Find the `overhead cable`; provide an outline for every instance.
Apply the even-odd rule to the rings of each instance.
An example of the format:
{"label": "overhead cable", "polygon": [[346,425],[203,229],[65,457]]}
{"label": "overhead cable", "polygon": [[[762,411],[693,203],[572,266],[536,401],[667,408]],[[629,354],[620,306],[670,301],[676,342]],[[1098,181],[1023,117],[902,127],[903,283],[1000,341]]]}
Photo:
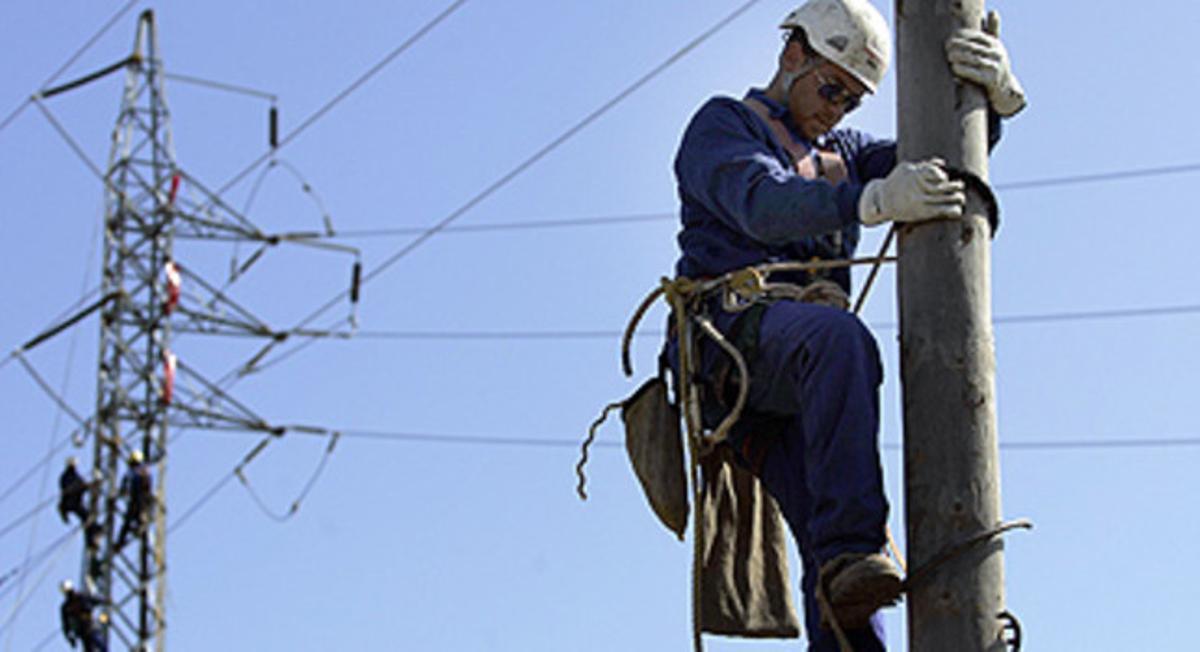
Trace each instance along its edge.
{"label": "overhead cable", "polygon": [[9,497],[21,486],[31,478],[35,473],[53,460],[71,442],[72,436],[68,436],[60,442],[30,468],[19,477],[8,487],[0,494],[0,504]]}
{"label": "overhead cable", "polygon": [[[464,331],[422,330],[401,331],[397,330],[363,330],[355,332],[352,338],[386,340],[612,340],[622,337],[621,330],[554,330],[536,331],[532,330],[488,331],[478,330]],[[1200,314],[1200,304],[1176,305],[1136,308],[1062,312],[1000,316],[993,318],[993,324],[1004,325],[1080,321],[1095,321],[1119,319],[1193,314]],[[665,335],[662,329],[640,329],[635,336],[646,338],[660,338]],[[875,330],[895,330],[898,326],[894,321],[869,325]]]}
{"label": "overhead cable", "polygon": [[88,422],[70,407],[66,400],[55,391],[26,359],[22,353],[18,350],[14,354],[39,387],[65,412],[72,417],[76,424],[85,429],[88,427]]}
{"label": "overhead cable", "polygon": [[[63,376],[58,395],[65,395],[69,390],[79,332],[75,330],[69,340],[68,350],[64,366]],[[8,622],[15,619],[37,587],[54,567],[52,562],[33,584],[32,588],[22,597],[18,598]],[[61,405],[55,412],[47,449],[52,452],[59,447],[57,439],[64,409]],[[29,529],[29,535],[22,565],[26,566],[30,563],[41,519],[35,519]],[[95,254],[95,240],[98,235],[98,229],[93,229],[93,247],[89,248],[89,265],[85,267],[81,286],[87,287],[90,277],[90,256]],[[37,496],[40,502],[45,495],[49,477],[49,466],[45,465],[43,470]],[[69,327],[83,317],[75,317],[68,320],[61,325],[48,331],[46,338],[53,337],[53,334]],[[24,589],[25,577],[23,574],[17,584],[18,595]],[[46,503],[58,503],[57,496],[44,501]],[[29,349],[37,344],[28,343],[22,348]],[[68,435],[62,442],[72,441],[73,436]],[[89,313],[90,309],[79,313],[84,316]],[[9,643],[13,632],[10,629]],[[97,306],[104,304],[103,300]]]}
{"label": "overhead cable", "polygon": [[243,86],[172,72],[165,72],[163,75],[166,79],[243,95],[257,97],[275,102],[279,98],[275,94]]}
{"label": "overhead cable", "polygon": [[[760,0],[748,0],[728,15],[677,50],[663,61],[595,109],[460,206],[431,226],[427,228],[417,237],[391,255],[380,264],[362,276],[361,282],[364,284],[376,277],[476,206],[519,176],[547,155],[565,143],[681,59],[755,5]],[[334,306],[349,294],[347,290],[339,293],[299,323],[298,328],[307,325]]]}
{"label": "overhead cable", "polygon": [[57,503],[59,496],[54,496],[41,502],[31,509],[0,529],[0,538],[2,538],[7,534],[49,506]]}
{"label": "overhead cable", "polygon": [[119,191],[101,170],[97,164],[85,153],[82,147],[70,134],[42,102],[34,99],[35,104],[47,119],[55,130],[63,139],[81,161],[106,188],[119,193]]}
{"label": "overhead cable", "polygon": [[14,567],[0,576],[0,599],[4,598],[15,585],[3,586],[20,575],[27,572],[49,557],[62,546],[67,543],[82,529],[81,525],[77,524],[31,557],[28,565],[23,564]]}
{"label": "overhead cable", "polygon": [[[305,426],[301,427],[289,426],[284,429],[295,433],[327,436],[335,433],[342,437],[353,439],[369,439],[394,442],[541,448],[577,448],[580,442],[569,439],[476,435],[439,434]],[[1144,449],[1200,446],[1200,435],[1191,437],[1059,439],[1000,441],[1000,449],[1011,450],[1070,450],[1093,449]],[[608,440],[596,441],[595,446],[611,448],[623,448],[623,442]],[[897,442],[884,442],[881,447],[888,450],[898,450],[903,446]]]}
{"label": "overhead cable", "polygon": [[[28,574],[27,570],[20,575],[20,581],[16,586],[17,597],[10,614],[3,624],[0,624],[0,630],[8,627],[19,615],[32,596],[53,570],[63,553],[67,552],[68,547],[59,547],[52,557],[47,556],[48,562],[43,561],[38,563],[45,563],[45,567],[37,578],[31,584],[29,589],[22,594],[24,579]],[[22,566],[27,568],[31,560],[31,555],[27,554],[26,559]],[[10,642],[13,630],[9,630]]]}
{"label": "overhead cable", "polygon": [[[41,88],[46,88],[52,84],[89,49],[131,9],[137,4],[139,0],[129,0],[90,38],[57,70],[41,84]],[[5,128],[34,100],[31,96],[17,106],[0,124],[0,132]]]}
{"label": "overhead cable", "polygon": [[316,468],[305,483],[296,497],[291,503],[286,512],[279,512],[269,507],[250,482],[243,471],[243,467],[253,457],[253,453],[235,469],[234,473],[263,513],[276,522],[285,522],[297,513],[301,504],[315,485],[323,473],[341,435],[339,432],[333,432]]}
{"label": "overhead cable", "polygon": [[[678,212],[657,212],[623,215],[552,219],[546,220],[457,225],[445,227],[441,232],[454,233],[587,227],[653,222],[678,221]],[[1147,168],[1136,168],[1104,172],[997,183],[994,187],[997,191],[1018,191],[1090,183],[1095,183],[1196,172],[1200,172],[1200,163],[1186,163],[1177,165]],[[395,227],[389,228],[341,230],[331,235],[311,237],[354,239],[419,235],[427,229],[421,227]]]}
{"label": "overhead cable", "polygon": [[216,194],[222,195],[238,183],[260,165],[270,159],[276,151],[290,142],[359,88],[389,64],[462,6],[468,0],[455,0],[441,12],[359,77],[346,88],[307,118],[297,127],[288,133],[276,143],[274,147],[262,155],[220,187]]}
{"label": "overhead cable", "polygon": [[993,187],[998,191],[1018,191],[1037,188],[1102,182],[1187,173],[1200,171],[1200,163],[1188,163],[1176,165],[1122,170],[1103,173],[1096,173],[1004,183],[998,183]]}
{"label": "overhead cable", "polygon": [[[636,223],[669,221],[678,219],[678,214],[674,212],[652,213],[609,216],[598,216],[579,218],[568,218],[534,221],[455,225],[446,227],[442,232],[449,233],[458,233],[556,228],[569,228],[585,226],[599,226]],[[426,227],[397,227],[391,228],[340,230],[328,237],[343,238],[364,238],[418,235],[425,231]]]}
{"label": "overhead cable", "polygon": [[234,479],[235,475],[233,471],[224,475],[204,494],[174,521],[167,529],[168,534],[173,533],[179,528],[210,500],[230,481]]}

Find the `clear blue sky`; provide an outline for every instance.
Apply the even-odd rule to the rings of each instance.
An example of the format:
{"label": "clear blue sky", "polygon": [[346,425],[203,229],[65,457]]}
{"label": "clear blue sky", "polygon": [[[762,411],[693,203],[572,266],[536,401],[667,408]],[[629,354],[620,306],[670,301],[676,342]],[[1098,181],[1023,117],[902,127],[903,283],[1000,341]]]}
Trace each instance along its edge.
{"label": "clear blue sky", "polygon": [[[231,482],[169,538],[168,646],[175,650],[681,650],[689,646],[689,544],[680,544],[653,521],[620,448],[597,448],[589,468],[591,501],[574,496],[576,446],[601,406],[636,387],[620,376],[617,339],[363,339],[319,343],[235,386],[234,395],[271,422],[450,437],[546,440],[544,446],[344,438],[297,515],[283,525],[266,518],[240,484]],[[301,134],[279,154],[304,174],[341,231],[429,226],[443,219],[741,4],[733,1],[561,3],[472,0]],[[1034,520],[1035,531],[1010,535],[1006,556],[1007,605],[1022,618],[1032,650],[1188,649],[1199,574],[1185,547],[1200,538],[1196,517],[1198,446],[1048,450],[1006,448],[1002,455],[1004,513]],[[1193,51],[1200,10],[1192,3],[1000,2],[1006,42],[1032,101],[993,154],[995,184],[1199,162],[1193,125],[1200,65]],[[365,332],[615,331],[675,258],[675,223],[665,219],[596,226],[442,233],[365,285],[359,319]],[[1005,222],[993,249],[993,304],[996,317],[1196,305],[1194,173],[1001,192]],[[999,429],[1004,444],[1196,438],[1195,369],[1200,362],[1199,315],[1186,311],[1168,316],[997,325]],[[794,3],[762,0],[723,30],[455,222],[456,226],[669,213],[676,207],[670,166],[683,124],[707,97],[767,82],[779,47],[776,25]],[[278,94],[284,134],[291,131],[442,10],[449,2],[254,3],[217,1],[155,4],[166,70]],[[102,187],[38,111],[30,106],[1,132],[0,347],[7,352],[42,329],[98,281]],[[0,13],[0,120],[24,101],[126,2],[8,3]],[[169,81],[167,91],[179,165],[211,186],[220,186],[265,151],[267,102]],[[234,297],[275,326],[289,327],[346,287],[350,264],[344,255],[279,247],[234,288]],[[36,464],[71,425],[16,363],[0,367],[1,490]],[[80,546],[74,541],[25,575],[26,598],[0,597],[0,647],[28,651],[57,627],[58,579],[78,576]],[[172,520],[220,480],[258,439],[252,434],[187,432],[170,449],[168,499]],[[893,274],[887,272],[864,313],[883,346],[888,373],[881,438],[895,531],[904,532]],[[98,325],[91,319],[29,354],[29,361],[85,415],[94,404]],[[89,158],[104,164],[122,80],[114,76],[46,102]],[[270,507],[285,511],[321,459],[324,440],[289,434],[246,471]],[[320,213],[285,172],[266,179],[248,217],[268,231],[320,229]],[[257,349],[255,341],[191,337],[174,346],[184,361],[216,378]],[[0,538],[0,575],[65,532],[52,509]],[[132,43],[138,4],[59,78],[69,80],[125,57]],[[0,529],[52,494],[61,456],[0,503]],[[895,73],[849,124],[883,135],[894,133]],[[234,252],[229,245],[180,242],[178,258],[220,280]],[[411,240],[411,236],[355,238],[369,271]],[[798,645],[709,640],[711,651],[796,649]],[[635,346],[640,376],[651,372],[657,341],[642,337]],[[903,609],[887,616],[894,649],[905,649]],[[229,191],[231,205],[244,206],[253,178]],[[610,423],[600,439],[619,443],[620,427]]]}

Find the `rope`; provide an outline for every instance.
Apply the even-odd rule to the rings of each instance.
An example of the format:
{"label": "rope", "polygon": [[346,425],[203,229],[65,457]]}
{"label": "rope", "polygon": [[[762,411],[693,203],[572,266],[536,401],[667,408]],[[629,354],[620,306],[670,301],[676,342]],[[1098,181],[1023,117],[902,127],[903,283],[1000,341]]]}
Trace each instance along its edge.
{"label": "rope", "polygon": [[895,539],[890,525],[885,525],[885,533],[889,550],[903,574],[907,575],[907,564],[905,559],[901,552]]}
{"label": "rope", "polygon": [[718,331],[708,318],[699,316],[694,318],[700,327],[701,332],[718,344],[734,361],[737,366],[739,374],[738,383],[738,393],[734,406],[709,437],[699,436],[699,441],[704,444],[702,454],[706,454],[711,451],[712,447],[726,439],[729,433],[740,417],[747,400],[749,388],[749,371],[743,355]]}
{"label": "rope", "polygon": [[630,357],[631,341],[641,320],[649,309],[665,292],[665,287],[661,286],[654,290],[642,300],[627,325],[621,339],[621,355],[622,369],[628,378],[633,375],[633,369]]}
{"label": "rope", "polygon": [[[877,254],[873,257],[825,261],[772,263],[735,270],[710,280],[698,281],[686,278],[661,279],[659,287],[653,290],[640,302],[622,334],[621,347],[622,368],[627,377],[633,374],[630,349],[637,327],[651,306],[662,297],[670,307],[679,343],[679,400],[683,403],[690,451],[690,471],[695,509],[693,516],[692,617],[694,651],[702,652],[702,572],[704,525],[701,515],[700,458],[726,437],[744,409],[749,386],[749,372],[743,356],[719,331],[701,309],[703,300],[715,292],[720,292],[723,310],[740,313],[764,298],[811,299],[814,294],[827,294],[830,290],[823,285],[801,288],[792,284],[767,282],[769,275],[778,272],[808,272],[870,264],[871,269],[852,310],[855,315],[860,314],[884,262],[895,262],[896,257],[886,255],[897,233],[894,226],[885,237]],[[697,413],[698,395],[693,376],[693,321],[700,333],[712,340],[735,361],[739,374],[739,393],[733,409],[709,436],[705,436]],[[944,552],[905,581],[904,590],[918,583],[937,567],[973,547],[1015,527],[1032,527],[1026,520],[998,526]],[[854,651],[829,601],[824,581],[819,581],[816,593],[817,602],[832,630],[842,652]],[[580,477],[579,493],[585,500],[583,468],[596,428],[621,403],[608,405],[590,430],[577,471]],[[885,527],[888,546],[899,567],[907,574],[907,564],[889,527]],[[849,302],[843,294],[841,304],[849,309]]]}
{"label": "rope", "polygon": [[869,295],[884,260],[885,255],[891,244],[896,234],[896,228],[894,223],[890,228],[883,242],[877,255],[875,264],[873,264],[853,309],[854,314],[859,314],[865,303],[866,299]]}
{"label": "rope", "polygon": [[701,509],[702,491],[700,485],[700,469],[698,444],[692,432],[691,421],[689,418],[690,477],[693,489],[693,549],[692,572],[692,606],[693,646],[694,652],[703,652],[702,625],[703,568],[702,563],[703,556],[704,522]]}
{"label": "rope", "polygon": [[816,599],[819,609],[830,626],[834,634],[838,644],[840,652],[854,652],[853,648],[848,638],[838,620],[835,612],[828,598],[824,579],[817,582],[816,595]]}

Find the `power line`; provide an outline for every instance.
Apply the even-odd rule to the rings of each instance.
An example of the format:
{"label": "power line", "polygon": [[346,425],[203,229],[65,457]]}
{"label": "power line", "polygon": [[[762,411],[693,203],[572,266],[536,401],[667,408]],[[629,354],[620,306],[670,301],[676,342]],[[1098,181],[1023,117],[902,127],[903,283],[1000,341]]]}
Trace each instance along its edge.
{"label": "power line", "polygon": [[166,72],[163,75],[166,79],[227,92],[265,99],[274,103],[278,98],[275,94],[252,88],[178,73]]}
{"label": "power line", "polygon": [[[82,530],[82,526],[78,524],[72,528],[31,557],[29,564],[22,564],[17,566],[0,576],[0,587],[12,579],[35,568],[59,548],[70,541],[76,534]],[[16,585],[11,585],[6,588],[0,589],[0,599],[4,598]]]}
{"label": "power line", "polygon": [[10,496],[21,486],[33,476],[36,472],[47,464],[71,442],[72,436],[68,436],[61,441],[29,469],[18,478],[7,488],[0,495],[0,504]]}
{"label": "power line", "polygon": [[[363,439],[405,444],[422,444],[559,449],[579,449],[583,440],[500,436],[443,434],[349,429],[334,429],[308,426],[294,427],[286,430],[303,434]],[[1026,451],[1140,449],[1156,449],[1200,446],[1200,436],[1171,438],[1047,440],[1003,441],[998,446],[1003,450]],[[225,474],[168,528],[168,532],[174,532],[204,506],[227,484],[236,477],[245,463],[244,459],[231,471]],[[608,448],[623,448],[625,444],[617,441],[602,440],[593,442],[593,447]],[[880,446],[885,450],[901,450],[902,444],[895,442],[885,442]],[[312,481],[304,489],[305,494],[311,489]]]}
{"label": "power line", "polygon": [[[756,4],[760,0],[748,0],[724,18],[676,51],[665,60],[611,98],[491,184],[394,253],[371,271],[364,274],[361,280],[362,285],[373,279],[497,191],[505,186],[554,150],[558,148],[671,66]],[[303,320],[297,327],[306,326],[339,302],[350,291],[342,291]]]}
{"label": "power line", "polygon": [[272,157],[275,153],[299,135],[363,85],[372,77],[384,68],[462,6],[468,0],[455,0],[440,13],[369,69],[342,91],[303,121],[299,126],[284,136],[275,147],[263,154],[222,186],[215,194],[222,195],[238,183],[260,165]]}
{"label": "power line", "polygon": [[[536,221],[459,225],[446,227],[442,232],[449,233],[457,233],[560,228],[571,228],[585,226],[597,226],[677,220],[679,214],[672,212],[654,213],[576,218],[566,218]],[[345,230],[337,231],[331,238],[366,238],[417,235],[426,231],[425,227],[397,227],[392,228]]]}
{"label": "power line", "polygon": [[[403,443],[424,443],[484,446],[550,448],[578,448],[583,440],[497,436],[441,434],[345,429],[337,429],[343,437]],[[1152,449],[1200,446],[1200,436],[1190,437],[1162,438],[1081,439],[1000,441],[1000,449],[1033,451],[1040,450],[1133,449]],[[624,443],[616,441],[599,440],[595,442],[595,446],[611,448],[622,448]],[[895,442],[885,442],[881,447],[887,450],[899,450],[902,444]]]}
{"label": "power line", "polygon": [[0,539],[23,523],[32,518],[48,506],[58,503],[59,496],[55,496],[44,500],[31,509],[0,529]]}
{"label": "power line", "polygon": [[1038,314],[1003,316],[993,319],[994,323],[1001,324],[1015,324],[1040,323],[1066,321],[1092,321],[1127,318],[1190,314],[1200,313],[1200,304],[1181,305],[1137,308]]}
{"label": "power line", "polygon": [[[678,220],[678,212],[657,212],[623,215],[564,218],[534,221],[500,222],[496,223],[447,226],[441,232],[454,233],[570,228],[670,221]],[[1188,173],[1200,172],[1200,163],[1186,163],[1180,165],[1146,168],[1136,168],[1106,172],[1024,180],[995,184],[995,190],[1011,192],[1090,183],[1096,183]],[[396,227],[390,228],[342,230],[330,236],[316,236],[322,238],[345,239],[360,239],[417,235],[424,233],[427,229],[420,227]]]}
{"label": "power line", "polygon": [[[548,437],[517,437],[498,435],[478,435],[446,434],[305,426],[290,426],[284,428],[286,432],[319,436],[335,436],[356,439],[366,439],[399,443],[424,443],[484,446],[550,448],[578,448],[583,440],[573,440]],[[1151,448],[1189,447],[1200,446],[1200,436],[1181,437],[1089,439],[1040,439],[1001,441],[999,445],[1001,449],[1021,450]],[[624,446],[623,442],[599,440],[593,445],[618,449]],[[898,442],[884,442],[881,447],[888,450],[899,450],[902,445]]]}
{"label": "power line", "polygon": [[[561,330],[531,331],[525,330],[503,331],[463,331],[415,330],[411,331],[366,330],[357,332],[349,339],[402,340],[611,340],[622,337],[621,330]],[[1014,325],[1057,322],[1088,321],[1194,314],[1200,313],[1200,303],[1169,306],[1015,315],[994,317],[993,323],[999,325]],[[634,335],[645,338],[660,338],[664,336],[663,329],[640,329]],[[876,330],[895,330],[898,326],[894,321],[870,325]]]}
{"label": "power line", "polygon": [[[55,81],[89,49],[131,9],[137,4],[139,0],[130,0],[124,5],[56,71],[42,83],[41,88],[46,88]],[[33,101],[32,96],[20,103],[0,124],[1,132]]]}
{"label": "power line", "polygon": [[1085,174],[996,184],[995,189],[999,191],[1019,191],[1028,189],[1102,182],[1187,173],[1200,171],[1200,163],[1188,163],[1176,165],[1147,168],[1139,168],[1100,173]]}
{"label": "power line", "polygon": [[235,478],[235,473],[231,471],[225,475],[194,503],[173,523],[167,529],[168,534],[173,533],[189,519],[210,500],[227,484]]}
{"label": "power line", "polygon": [[[362,276],[360,286],[373,279],[498,190],[502,188],[555,149],[562,145],[637,90],[646,84],[752,7],[760,0],[749,0],[730,14],[686,44],[662,62],[590,113],[451,213],[432,226],[421,231],[418,237],[394,253],[382,263]],[[349,294],[349,289],[335,295],[298,324],[295,329],[303,328],[326,312]],[[291,348],[279,356],[274,362],[293,355],[303,348],[312,344],[311,340]],[[221,380],[235,382],[240,377],[231,373]]]}

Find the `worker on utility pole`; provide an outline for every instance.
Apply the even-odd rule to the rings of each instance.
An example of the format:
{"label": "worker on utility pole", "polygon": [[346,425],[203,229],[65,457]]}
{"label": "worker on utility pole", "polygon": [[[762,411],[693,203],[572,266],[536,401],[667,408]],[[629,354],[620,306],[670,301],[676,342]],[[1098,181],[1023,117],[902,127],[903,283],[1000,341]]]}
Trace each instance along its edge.
{"label": "worker on utility pole", "polygon": [[89,514],[87,509],[84,505],[85,494],[88,489],[88,485],[78,471],[76,457],[69,457],[62,472],[59,477],[60,496],[57,509],[63,522],[68,523],[68,514],[74,514],[80,519],[80,523],[86,527],[89,519]]}
{"label": "worker on utility pole", "polygon": [[102,599],[85,591],[75,589],[70,580],[64,580],[60,587],[64,597],[60,608],[61,628],[64,636],[73,649],[81,640],[83,644],[83,652],[106,652],[107,648],[99,622],[103,617],[102,613],[99,619],[93,616],[93,609],[105,603]]}
{"label": "worker on utility pole", "polygon": [[123,523],[115,542],[115,550],[120,552],[131,534],[140,538],[150,520],[153,507],[153,483],[149,463],[145,461],[142,451],[134,449],[129,457],[129,468],[121,482],[121,494],[125,497],[126,505]]}
{"label": "worker on utility pole", "polygon": [[[693,279],[710,278],[752,265],[784,261],[845,260],[853,257],[862,226],[961,218],[965,201],[964,182],[951,179],[941,160],[897,161],[895,141],[877,139],[853,128],[834,128],[880,85],[890,62],[891,44],[888,25],[868,0],[808,0],[784,19],[785,43],[769,86],[751,89],[742,100],[716,96],[699,109],[686,129],[675,161],[682,225],[677,275]],[[705,304],[708,316],[748,362],[750,377],[747,414],[757,416],[755,431],[736,426],[726,442],[740,464],[751,470],[778,504],[798,546],[803,565],[802,585],[810,651],[837,650],[836,628],[857,652],[885,649],[878,609],[898,601],[902,580],[899,569],[884,553],[889,505],[884,494],[878,444],[881,362],[874,337],[856,316],[846,311],[851,276],[844,266],[821,273],[792,273],[783,279],[798,286],[822,285],[823,305],[787,299],[761,300],[748,310],[728,311],[715,299]],[[1024,107],[1024,98],[1001,41],[979,29],[958,30],[945,44],[946,63],[959,81],[984,87],[990,100],[989,144],[998,142],[1001,120]],[[730,384],[737,375],[716,343],[701,340],[699,364],[703,421],[711,429],[728,413]],[[678,370],[679,344],[673,332],[667,343],[667,357]],[[776,427],[761,428],[764,418]]]}

